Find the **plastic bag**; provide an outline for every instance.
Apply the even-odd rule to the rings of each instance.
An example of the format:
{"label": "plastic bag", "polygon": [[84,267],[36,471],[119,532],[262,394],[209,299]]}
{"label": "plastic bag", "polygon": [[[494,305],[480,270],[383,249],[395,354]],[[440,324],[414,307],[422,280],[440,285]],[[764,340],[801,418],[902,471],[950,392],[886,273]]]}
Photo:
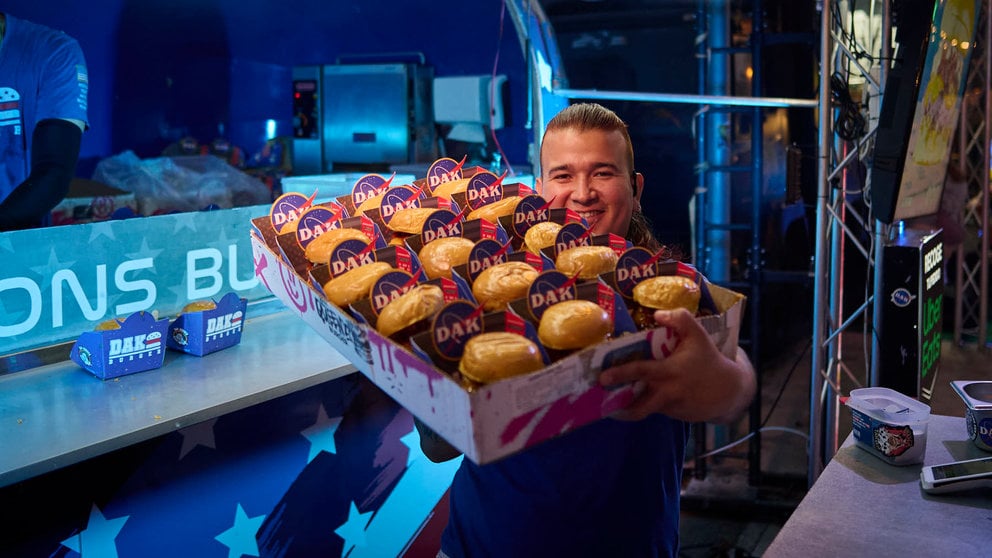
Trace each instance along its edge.
{"label": "plastic bag", "polygon": [[129,150],[99,161],[93,175],[93,179],[134,193],[137,200],[139,214],[147,215],[264,204],[272,201],[269,188],[259,180],[231,166],[215,156],[207,155],[164,157],[141,159]]}

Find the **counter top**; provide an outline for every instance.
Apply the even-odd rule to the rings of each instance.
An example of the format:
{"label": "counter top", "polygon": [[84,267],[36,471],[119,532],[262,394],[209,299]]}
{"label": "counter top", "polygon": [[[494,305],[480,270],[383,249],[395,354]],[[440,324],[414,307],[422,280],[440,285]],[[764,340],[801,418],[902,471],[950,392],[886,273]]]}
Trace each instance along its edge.
{"label": "counter top", "polygon": [[297,316],[284,310],[252,318],[250,308],[240,344],[202,357],[167,351],[163,367],[104,381],[69,361],[0,376],[0,486],[5,486],[240,409],[355,372],[356,368]]}
{"label": "counter top", "polygon": [[920,487],[919,477],[922,466],[992,456],[976,447],[968,437],[964,418],[935,415],[930,419],[924,464],[901,466],[890,465],[856,445],[850,435],[830,462],[764,554],[767,558],[805,556],[977,556],[988,554],[992,529],[992,489],[984,488],[972,492],[934,496],[924,493]]}

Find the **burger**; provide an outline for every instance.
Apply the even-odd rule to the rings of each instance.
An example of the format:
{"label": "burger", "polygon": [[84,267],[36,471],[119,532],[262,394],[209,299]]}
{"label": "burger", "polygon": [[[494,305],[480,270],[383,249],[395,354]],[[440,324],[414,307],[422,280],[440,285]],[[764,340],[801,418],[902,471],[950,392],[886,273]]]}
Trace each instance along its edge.
{"label": "burger", "polygon": [[370,242],[368,236],[359,229],[350,228],[329,229],[311,241],[305,248],[304,253],[307,260],[314,264],[327,263],[333,250],[339,245],[346,240],[357,239],[366,243]]}
{"label": "burger", "polygon": [[631,310],[634,321],[639,329],[647,329],[656,325],[653,315],[655,310],[672,310],[683,308],[695,315],[698,311],[701,294],[701,288],[692,280],[683,276],[673,275],[655,277],[642,281],[635,286],[633,292],[634,306]]}
{"label": "burger", "polygon": [[480,207],[470,212],[465,220],[485,219],[494,223],[498,222],[499,217],[512,214],[516,206],[522,199],[518,196],[510,196],[500,200]]}
{"label": "burger", "polygon": [[557,255],[555,265],[557,270],[570,276],[578,275],[582,279],[591,279],[608,272],[615,270],[618,259],[617,253],[608,246],[578,246],[563,251]]}
{"label": "burger", "polygon": [[443,183],[437,186],[432,192],[432,196],[451,200],[453,195],[458,193],[462,193],[466,191],[470,178],[462,178]]}
{"label": "burger", "polygon": [[503,379],[528,373],[541,369],[544,365],[540,351],[536,343],[521,335],[500,331],[483,333],[474,336],[467,341],[463,349],[463,354],[459,362],[459,372],[465,379],[481,384],[489,383]]}
{"label": "burger", "polygon": [[436,208],[430,208],[413,207],[396,211],[386,226],[392,231],[409,235],[421,233],[424,223],[430,214],[437,210]]}
{"label": "burger", "polygon": [[365,214],[368,210],[379,207],[384,196],[387,190],[385,188],[383,191],[375,195],[369,197],[356,208],[356,214],[359,215]]}
{"label": "burger", "polygon": [[568,300],[549,306],[542,315],[538,327],[538,337],[542,344],[549,349],[568,351],[581,349],[602,342],[610,336],[613,330],[613,321],[608,312],[597,304],[587,300]]}
{"label": "burger", "polygon": [[426,328],[432,318],[439,312],[445,301],[443,292],[440,287],[429,284],[420,284],[390,302],[381,310],[375,327],[382,335],[397,340],[405,340],[418,331]]}
{"label": "burger", "polygon": [[372,287],[377,280],[385,274],[393,270],[392,266],[384,262],[372,262],[372,263],[354,268],[330,280],[323,285],[324,294],[330,302],[342,308],[368,297]]}
{"label": "burger", "polygon": [[549,221],[545,221],[534,224],[526,232],[524,238],[524,244],[526,249],[530,252],[537,255],[545,248],[553,245],[559,232],[563,225]]}
{"label": "burger", "polygon": [[463,237],[447,237],[437,239],[423,246],[419,253],[419,258],[428,278],[432,279],[442,277],[451,278],[451,268],[467,263],[470,252],[474,245],[472,241]]}
{"label": "burger", "polygon": [[94,329],[94,331],[104,331],[120,329],[122,321],[114,318],[99,323]]}
{"label": "burger", "polygon": [[206,299],[206,300],[193,301],[185,305],[181,311],[181,313],[189,313],[198,312],[216,309],[217,305],[213,300]]}
{"label": "burger", "polygon": [[509,302],[526,296],[529,288],[539,274],[537,270],[527,263],[516,261],[511,261],[494,265],[482,271],[472,284],[472,291],[477,301],[487,311],[505,310]]}

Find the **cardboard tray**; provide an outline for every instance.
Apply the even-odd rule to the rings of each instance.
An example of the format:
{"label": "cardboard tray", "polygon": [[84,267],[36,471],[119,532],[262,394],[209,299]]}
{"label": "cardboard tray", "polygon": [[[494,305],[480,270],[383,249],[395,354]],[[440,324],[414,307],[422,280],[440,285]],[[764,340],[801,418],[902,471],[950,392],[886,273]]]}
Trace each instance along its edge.
{"label": "cardboard tray", "polygon": [[[630,386],[609,390],[600,387],[596,381],[599,371],[613,365],[642,358],[665,358],[675,346],[675,340],[668,328],[658,328],[627,335],[587,349],[555,362],[540,371],[483,386],[470,391],[435,367],[420,359],[407,349],[378,334],[375,330],[360,324],[325,299],[322,292],[297,275],[292,266],[280,258],[278,247],[265,243],[263,221],[256,220],[251,239],[256,273],[264,285],[292,311],[297,314],[380,388],[474,462],[483,465],[604,417],[625,406],[634,398]],[[711,285],[718,306],[725,309],[722,314],[699,319],[724,354],[732,357],[736,352],[744,303],[743,295]]]}

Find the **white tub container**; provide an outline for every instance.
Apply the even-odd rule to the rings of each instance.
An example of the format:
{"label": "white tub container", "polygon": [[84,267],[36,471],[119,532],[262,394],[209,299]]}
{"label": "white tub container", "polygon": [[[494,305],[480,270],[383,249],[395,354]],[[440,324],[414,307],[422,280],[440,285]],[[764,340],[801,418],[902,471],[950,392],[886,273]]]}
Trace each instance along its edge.
{"label": "white tub container", "polygon": [[852,410],[852,429],[857,445],[890,464],[901,466],[922,463],[925,455],[928,425],[931,411],[929,406],[892,389],[879,387],[871,387],[852,390],[846,403]]}

